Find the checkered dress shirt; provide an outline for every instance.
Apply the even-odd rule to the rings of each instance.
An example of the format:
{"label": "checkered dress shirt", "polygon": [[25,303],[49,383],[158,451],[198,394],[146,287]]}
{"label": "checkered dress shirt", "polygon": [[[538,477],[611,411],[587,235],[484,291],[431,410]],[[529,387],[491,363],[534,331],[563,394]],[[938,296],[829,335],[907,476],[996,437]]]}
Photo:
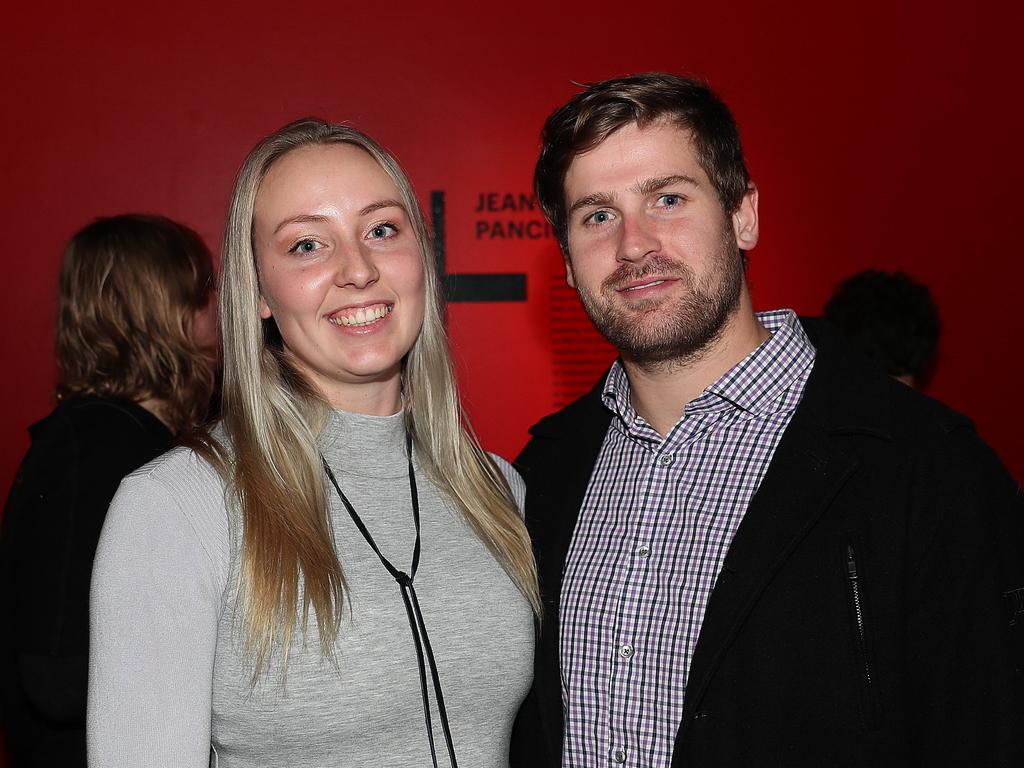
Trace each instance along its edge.
{"label": "checkered dress shirt", "polygon": [[711,591],[735,533],[802,396],[816,353],[791,309],[758,314],[771,337],[686,406],[682,417],[664,439],[631,407],[629,383],[621,364],[615,362],[604,384],[603,401],[614,414],[589,482],[567,558],[560,608],[562,692],[566,723],[562,766],[575,768],[624,765],[642,767],[669,766],[682,712],[690,664]]}

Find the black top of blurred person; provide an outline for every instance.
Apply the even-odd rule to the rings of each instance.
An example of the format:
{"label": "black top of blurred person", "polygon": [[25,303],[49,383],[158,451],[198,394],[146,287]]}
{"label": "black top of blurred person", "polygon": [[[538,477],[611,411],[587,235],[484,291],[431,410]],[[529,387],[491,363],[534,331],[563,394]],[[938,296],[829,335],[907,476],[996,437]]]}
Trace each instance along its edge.
{"label": "black top of blurred person", "polygon": [[925,389],[934,370],[941,327],[938,311],[927,286],[912,279],[901,271],[891,272],[867,269],[840,282],[825,306],[824,316],[857,348],[870,359],[881,365],[888,374],[916,388]]}
{"label": "black top of blurred person", "polygon": [[56,409],[30,428],[31,446],[18,471],[5,506],[0,537],[0,713],[6,740],[10,768],[86,767],[85,723],[88,667],[89,591],[93,559],[108,506],[122,478],[170,448],[175,437],[184,435],[206,417],[216,356],[214,269],[210,251],[196,231],[160,215],[126,214],[95,220],[75,233],[66,246],[59,273],[55,349],[59,372]]}
{"label": "black top of blurred person", "polygon": [[10,768],[33,768],[45,766],[86,767],[85,725],[88,641],[88,598],[93,557],[109,504],[122,478],[171,447],[173,434],[159,418],[130,400],[86,394],[63,399],[52,413],[30,427],[31,446],[18,471],[4,510],[0,540],[0,622],[6,628],[0,634],[0,706]]}

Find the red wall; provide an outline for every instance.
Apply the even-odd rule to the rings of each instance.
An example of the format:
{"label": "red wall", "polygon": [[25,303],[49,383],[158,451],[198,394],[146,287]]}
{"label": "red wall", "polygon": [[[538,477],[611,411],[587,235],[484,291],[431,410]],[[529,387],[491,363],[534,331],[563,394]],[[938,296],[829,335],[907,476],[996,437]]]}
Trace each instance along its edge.
{"label": "red wall", "polygon": [[[448,269],[453,272],[526,272],[528,303],[455,303],[450,310],[452,337],[469,409],[487,447],[511,457],[525,441],[527,426],[583,384],[564,354],[576,316],[559,282],[560,260],[552,240],[477,238],[477,221],[537,220],[537,212],[474,213],[480,193],[528,193],[542,118],[575,90],[571,83],[657,68],[706,76],[734,108],[745,139],[749,165],[761,189],[762,239],[750,267],[757,305],[817,313],[837,280],[864,267],[901,268],[932,286],[947,328],[932,394],[971,415],[1018,479],[1024,479],[1018,400],[1023,365],[1017,344],[1020,268],[1016,236],[1020,178],[1018,73],[1009,64],[1019,47],[1011,25],[962,8],[956,17],[898,5],[750,3],[574,5],[560,12],[547,3],[464,5],[439,14],[441,4],[345,3],[335,1],[293,10],[285,2],[231,12],[183,1],[157,12],[140,3],[64,11],[42,3],[8,14],[0,58],[5,79],[1,200],[7,273],[0,286],[3,310],[0,487],[6,489],[27,443],[25,428],[51,408],[53,297],[62,245],[74,230],[96,216],[129,211],[159,212],[190,223],[217,248],[234,171],[255,140],[300,114],[351,121],[388,145],[405,165],[425,202],[432,190],[445,190]],[[582,368],[602,366],[608,351],[600,348]]]}

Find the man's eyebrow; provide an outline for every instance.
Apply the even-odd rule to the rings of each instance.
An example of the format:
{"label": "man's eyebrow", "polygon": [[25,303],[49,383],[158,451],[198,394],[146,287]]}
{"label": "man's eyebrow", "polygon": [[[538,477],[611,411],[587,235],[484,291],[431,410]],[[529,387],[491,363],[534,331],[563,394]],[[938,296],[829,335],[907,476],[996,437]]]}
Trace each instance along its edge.
{"label": "man's eyebrow", "polygon": [[655,177],[643,180],[639,182],[634,186],[633,190],[640,195],[647,195],[673,185],[682,184],[690,185],[698,188],[702,185],[694,178],[680,173],[661,177]]}
{"label": "man's eyebrow", "polygon": [[[633,192],[642,195],[647,195],[673,185],[684,184],[699,188],[701,186],[698,180],[690,176],[682,174],[674,174],[666,176],[654,177],[640,181],[632,188]],[[583,208],[612,205],[615,199],[614,195],[607,193],[594,193],[576,200],[569,208],[566,214],[570,215]]]}
{"label": "man's eyebrow", "polygon": [[296,216],[290,217],[281,221],[274,230],[273,234],[275,235],[287,225],[295,223],[322,223],[327,221],[328,217],[322,215],[312,214],[302,214]]}
{"label": "man's eyebrow", "polygon": [[598,207],[611,205],[614,201],[614,196],[607,193],[594,193],[578,199],[570,206],[567,212],[570,215],[581,209],[589,207]]}

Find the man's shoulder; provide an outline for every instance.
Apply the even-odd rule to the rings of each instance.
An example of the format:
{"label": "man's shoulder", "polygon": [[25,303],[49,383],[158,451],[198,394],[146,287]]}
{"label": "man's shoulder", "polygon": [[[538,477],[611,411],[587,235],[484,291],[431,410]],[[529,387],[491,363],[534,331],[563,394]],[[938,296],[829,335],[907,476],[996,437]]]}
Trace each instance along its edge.
{"label": "man's shoulder", "polygon": [[528,429],[533,438],[550,438],[568,436],[581,426],[598,422],[606,426],[612,415],[601,403],[601,387],[604,380],[603,374],[596,385],[590,390],[559,410],[545,416]]}
{"label": "man's shoulder", "polygon": [[530,439],[513,464],[524,474],[539,464],[548,462],[552,453],[563,455],[562,441],[569,441],[578,446],[600,444],[611,420],[611,413],[601,402],[601,391],[605,377],[604,373],[589,391],[559,410],[545,416],[529,429]]}
{"label": "man's shoulder", "polygon": [[939,435],[961,430],[973,431],[973,425],[970,419],[941,402],[892,378],[848,346],[827,322],[814,318],[800,318],[817,351],[814,369],[805,392],[809,406],[824,412],[827,406],[829,426],[836,429],[851,428],[861,425],[879,429],[892,438]]}
{"label": "man's shoulder", "polygon": [[881,461],[900,456],[918,461],[937,461],[951,467],[964,462],[991,462],[991,451],[978,436],[970,418],[941,402],[890,377],[848,348],[828,325],[818,321],[801,319],[817,350],[814,369],[808,382],[801,408],[811,413],[826,431],[838,437],[864,458],[874,454]]}

